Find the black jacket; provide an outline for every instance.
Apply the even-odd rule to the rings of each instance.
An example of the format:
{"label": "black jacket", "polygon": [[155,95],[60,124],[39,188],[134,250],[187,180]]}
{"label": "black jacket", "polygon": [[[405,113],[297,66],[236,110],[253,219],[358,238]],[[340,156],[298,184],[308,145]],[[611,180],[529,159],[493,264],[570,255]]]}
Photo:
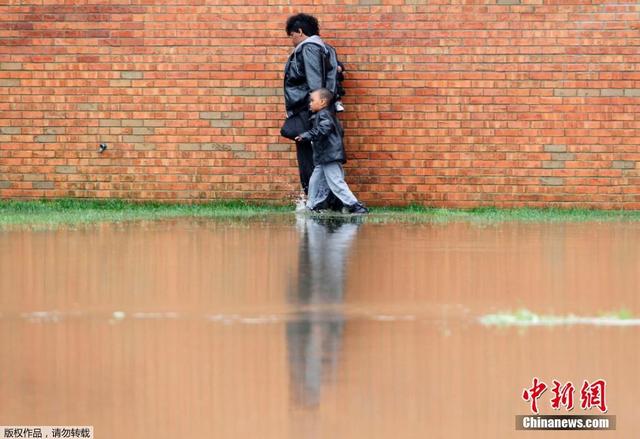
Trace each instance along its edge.
{"label": "black jacket", "polygon": [[[284,94],[286,110],[289,115],[308,108],[310,92],[322,87],[335,88],[335,73],[332,74],[333,65],[330,51],[320,38],[316,36],[320,43],[309,41],[296,48],[290,56],[285,66],[284,87]],[[331,83],[327,84],[328,78]]]}
{"label": "black jacket", "polygon": [[341,163],[346,163],[346,156],[343,141],[343,129],[336,117],[328,108],[324,108],[312,116],[313,128],[300,135],[304,140],[308,140],[312,142],[313,150],[313,159],[315,165],[328,163],[337,161]]}

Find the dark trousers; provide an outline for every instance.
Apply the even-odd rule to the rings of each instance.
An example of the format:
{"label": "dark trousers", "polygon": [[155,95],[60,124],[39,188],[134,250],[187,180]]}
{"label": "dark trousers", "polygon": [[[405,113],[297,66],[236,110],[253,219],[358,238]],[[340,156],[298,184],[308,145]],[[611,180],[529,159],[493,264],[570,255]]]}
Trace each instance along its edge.
{"label": "dark trousers", "polygon": [[313,152],[311,143],[307,141],[302,142],[296,142],[296,150],[299,172],[301,185],[306,196],[308,193],[309,182],[314,169],[313,156]]}

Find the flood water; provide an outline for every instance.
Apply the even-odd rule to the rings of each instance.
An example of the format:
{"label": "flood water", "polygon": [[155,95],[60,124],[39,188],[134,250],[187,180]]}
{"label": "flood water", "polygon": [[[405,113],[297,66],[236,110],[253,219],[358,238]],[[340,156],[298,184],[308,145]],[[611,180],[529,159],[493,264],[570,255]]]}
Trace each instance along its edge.
{"label": "flood water", "polygon": [[[637,430],[640,327],[635,324],[498,326],[481,324],[482,316],[525,309],[538,315],[596,317],[606,313],[640,314],[640,225],[633,223],[375,224],[364,221],[340,221],[290,217],[239,222],[190,219],[67,227],[47,231],[9,230],[0,232],[0,425],[93,425],[96,438],[427,438],[588,437],[633,437]],[[514,416],[532,414],[522,394],[536,376],[550,387],[538,401],[541,414],[596,415],[601,410],[580,408],[580,387],[584,381],[606,380],[607,415],[617,416],[617,431],[579,432],[516,432]],[[575,385],[575,409],[550,409],[552,380]]]}

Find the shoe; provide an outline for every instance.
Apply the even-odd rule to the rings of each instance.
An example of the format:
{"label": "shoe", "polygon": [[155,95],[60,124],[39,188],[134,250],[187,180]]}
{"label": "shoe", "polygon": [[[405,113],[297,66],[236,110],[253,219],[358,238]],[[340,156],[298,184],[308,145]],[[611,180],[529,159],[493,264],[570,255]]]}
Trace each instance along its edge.
{"label": "shoe", "polygon": [[345,206],[343,209],[343,213],[354,214],[368,214],[369,210],[361,203],[360,202],[356,202],[356,203],[350,206]]}
{"label": "shoe", "polygon": [[335,101],[335,111],[338,112],[344,112],[345,110],[344,106],[341,101],[337,101],[336,103]]}

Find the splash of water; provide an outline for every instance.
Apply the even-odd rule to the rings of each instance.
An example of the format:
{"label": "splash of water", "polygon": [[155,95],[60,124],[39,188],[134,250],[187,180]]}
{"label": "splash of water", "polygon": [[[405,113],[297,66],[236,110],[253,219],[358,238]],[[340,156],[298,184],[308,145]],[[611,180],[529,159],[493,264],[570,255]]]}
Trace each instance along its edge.
{"label": "splash of water", "polygon": [[304,213],[306,210],[306,198],[304,195],[304,193],[300,193],[298,197],[294,200],[295,206],[295,212],[298,213]]}

